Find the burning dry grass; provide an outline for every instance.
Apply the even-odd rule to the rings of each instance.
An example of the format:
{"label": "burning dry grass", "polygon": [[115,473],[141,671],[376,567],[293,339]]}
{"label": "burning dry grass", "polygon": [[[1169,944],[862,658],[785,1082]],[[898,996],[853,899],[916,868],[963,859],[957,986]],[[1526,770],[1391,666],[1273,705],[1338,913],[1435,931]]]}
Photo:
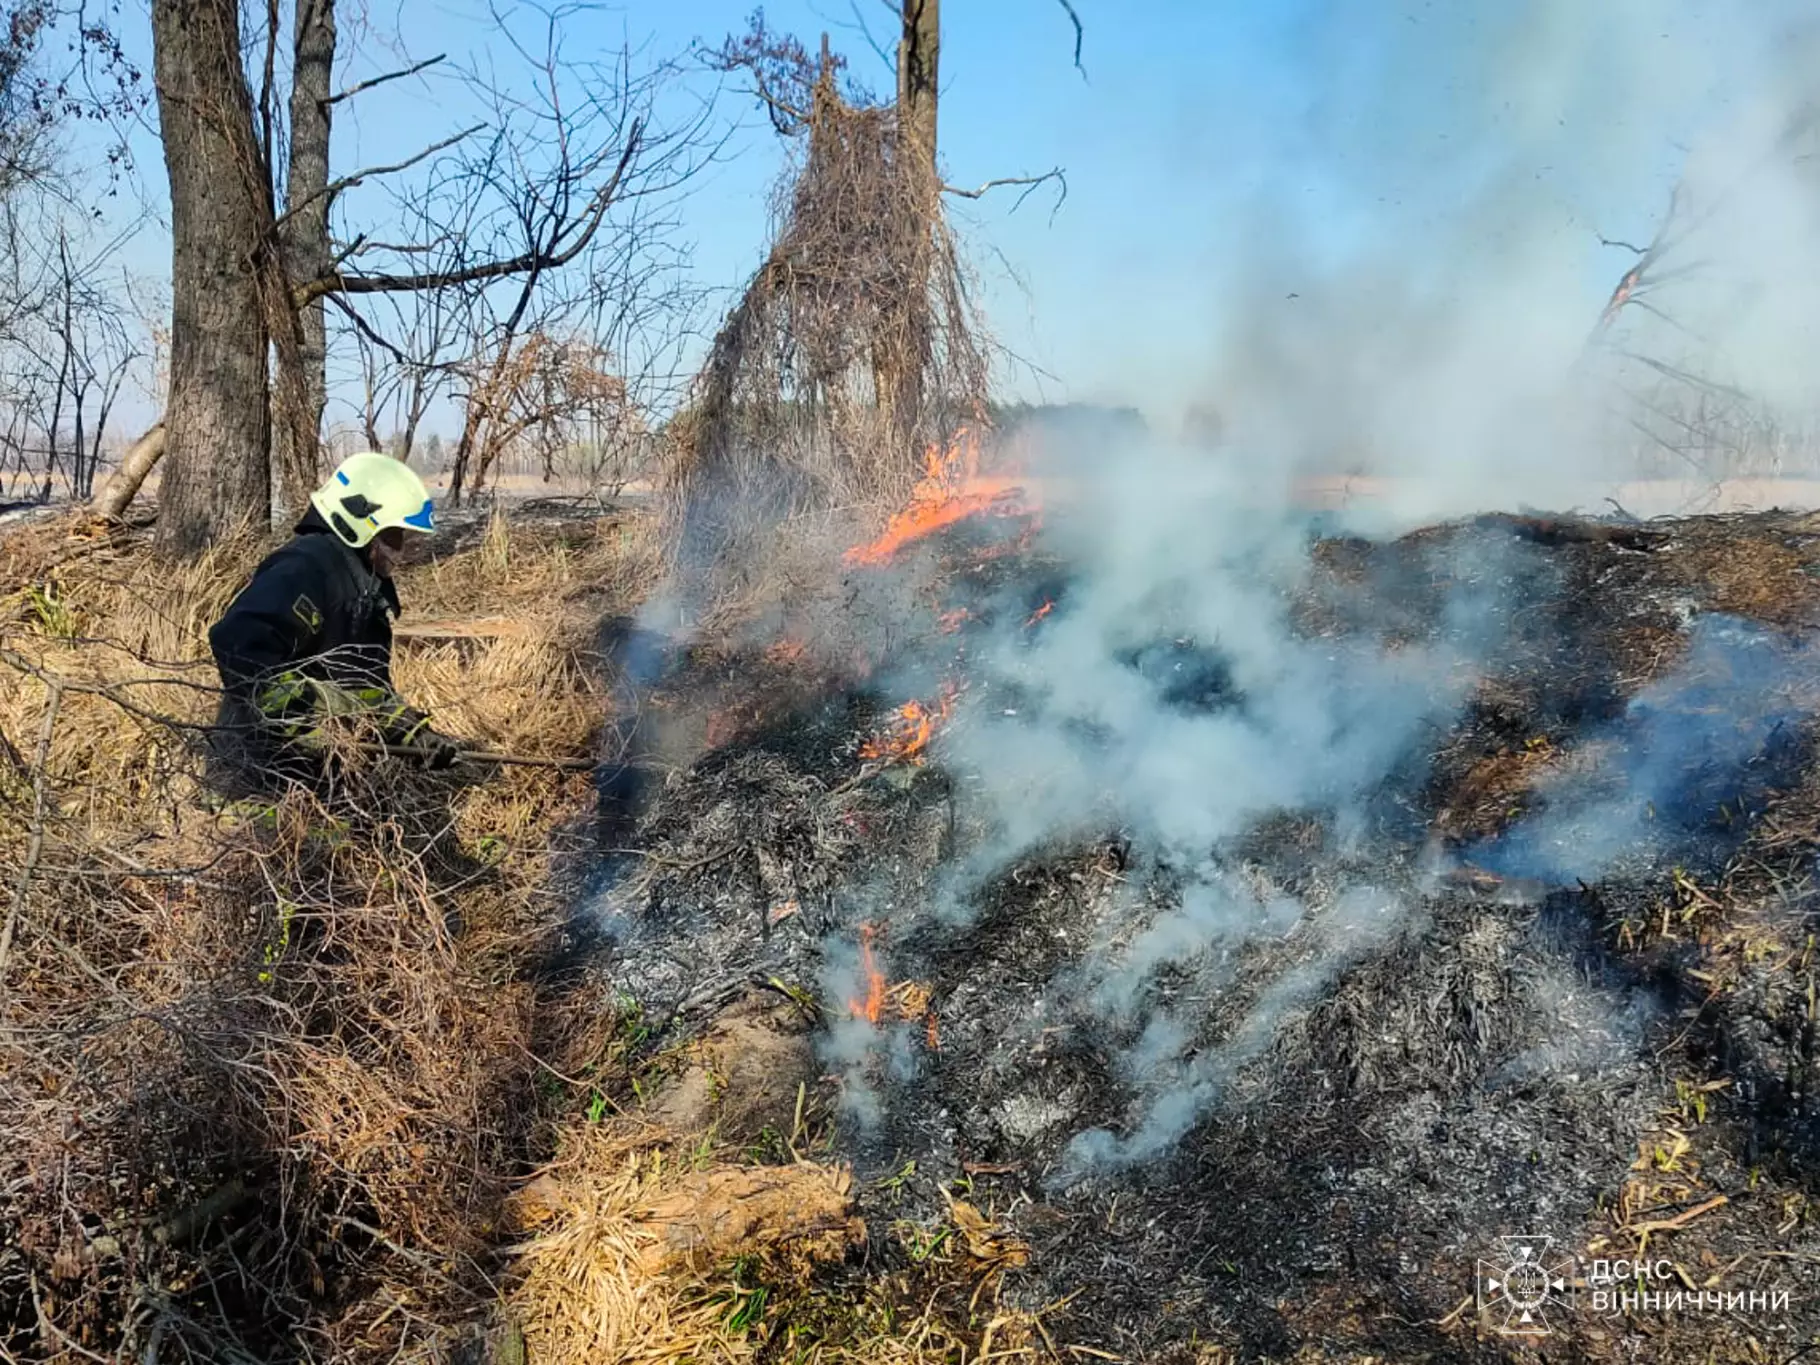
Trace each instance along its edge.
{"label": "burning dry grass", "polygon": [[[631,1120],[631,1045],[601,993],[545,976],[559,917],[547,886],[555,824],[586,802],[580,781],[515,769],[471,786],[370,771],[334,806],[299,797],[225,822],[194,805],[188,735],[213,706],[200,634],[255,553],[243,543],[178,579],[139,560],[129,540],[66,526],[0,546],[7,572],[0,693],[0,890],[18,901],[0,972],[0,1127],[17,1138],[0,1157],[0,1343],[13,1352],[361,1358],[444,1351],[503,1306],[539,1359],[955,1361],[1056,1357],[1049,1315],[999,1307],[1007,1276],[1035,1277],[1030,1248],[950,1184],[918,1220],[824,1162],[826,1142],[789,1129],[782,1167],[725,1145],[802,1091],[772,1085],[744,1110],[719,1095],[757,1073],[724,1057],[739,1031],[711,1028],[679,1081]],[[1431,925],[1340,969],[1233,1087],[1237,1107],[1181,1192],[1135,1190],[1137,1231],[1104,1208],[1037,1252],[1073,1268],[1123,1341],[1150,1341],[1155,1318],[1220,1306],[1338,1246],[1432,1247],[1411,1217],[1450,1227],[1485,1216],[1470,1182],[1532,1137],[1523,1084],[1556,1116],[1540,1149],[1578,1179],[1564,1221],[1590,1208],[1606,1149],[1649,1096],[1629,1069],[1622,1113],[1518,1047],[1539,1008],[1559,1001],[1553,1044],[1602,1066],[1628,1044],[1567,1037],[1577,987],[1537,966],[1555,947],[1505,906],[1443,895]],[[1006,1055],[993,1010],[1090,934],[1126,852],[1099,868],[1079,851],[1013,868],[965,951],[921,962],[889,913],[920,896],[957,839],[945,775],[918,763],[953,694],[894,717],[855,695],[829,698],[674,775],[658,794],[613,901],[662,947],[622,963],[637,996],[713,1009],[782,961],[803,981],[834,930],[854,942],[858,971],[826,995],[882,1029],[927,1037],[928,1106],[950,1106],[1000,1174],[1026,1159],[1009,1101],[1071,1096],[1061,1124],[1089,1121],[1101,1082],[1073,1052]],[[1696,527],[1664,531],[1648,550],[1571,536],[1548,553],[1558,593],[1526,601],[1510,669],[1494,673],[1435,763],[1426,812],[1444,840],[1492,839],[1544,785],[1598,761],[1597,725],[1686,654],[1674,601],[1797,622],[1806,542],[1775,522],[1734,525],[1729,559]],[[430,631],[400,647],[399,682],[453,731],[540,754],[572,753],[608,708],[588,655],[588,617],[631,606],[658,556],[637,523],[522,533],[496,522],[470,547],[410,571],[401,586],[414,617],[510,615],[511,635]],[[1690,1028],[1758,1093],[1776,1092],[1796,1151],[1812,1075],[1790,1076],[1788,1030],[1811,1037],[1811,853],[1819,804],[1811,783],[1779,798],[1719,882],[1584,890],[1587,908],[1548,927],[1619,973],[1684,972],[1712,995]],[[1690,1059],[1685,1111],[1660,1118],[1602,1235],[1687,1238],[1675,1201],[1743,1183],[1705,1109],[1730,1103]],[[1418,639],[1433,595],[1400,546],[1346,549],[1347,584],[1396,591],[1327,599],[1318,627]],[[1383,1286],[1290,1290],[1222,1336],[1255,1344],[1285,1330],[1371,1342]],[[1326,913],[1338,873],[1319,820],[1284,814],[1246,853],[1248,873]],[[1275,977],[1307,967],[1307,943],[1249,952],[1204,1018],[1207,1039],[1236,1035]],[[1343,1215],[1318,1173],[1340,1169],[1383,1183]],[[1217,1299],[1193,1300],[1195,1271],[1217,1253],[1243,1267]],[[769,651],[766,667],[821,683],[806,650]],[[1750,1234],[1738,1200],[1697,1221],[1737,1240]],[[794,1033],[774,1055],[814,1085],[805,1039]],[[1008,1100],[1002,1129],[970,1111],[993,1086]],[[714,1104],[670,1103],[696,1072]],[[1188,1289],[1139,1283],[1175,1266]],[[698,1113],[727,1127],[702,1141]],[[754,686],[736,658],[729,687]]]}
{"label": "burning dry grass", "polygon": [[[1103,1008],[1073,1001],[1072,944],[1120,947],[1144,929],[1145,907],[1115,901],[1079,847],[1032,851],[978,890],[962,923],[917,942],[915,918],[957,837],[940,770],[917,769],[940,703],[885,716],[857,705],[792,737],[752,737],[666,786],[644,830],[646,857],[616,909],[686,963],[678,981],[650,976],[655,994],[686,997],[689,983],[847,954],[824,978],[831,1028],[875,1024],[877,1052],[916,1070],[908,1085],[854,1063],[842,1081],[877,1087],[889,1140],[926,1157],[932,1185],[956,1169],[1001,1172],[1038,1203],[1020,1227],[1077,1218],[1038,1249],[1031,1278],[1060,1293],[1084,1286],[1081,1325],[1099,1346],[1141,1349],[1206,1328],[1243,1358],[1501,1358],[1495,1339],[1474,1345],[1456,1283],[1513,1218],[1536,1217],[1592,1255],[1666,1244],[1695,1283],[1719,1282],[1769,1247],[1782,1285],[1813,1252],[1808,1223],[1768,1205],[1810,1198],[1815,1082],[1812,1035],[1813,796],[1779,795],[1717,878],[1688,870],[1730,847],[1737,831],[1706,828],[1708,787],[1734,824],[1763,810],[1760,787],[1795,777],[1820,698],[1751,651],[1803,658],[1776,627],[1802,623],[1814,542],[1778,517],[1665,524],[1634,533],[1597,525],[1512,518],[1425,531],[1402,542],[1320,544],[1299,623],[1312,634],[1355,633],[1394,648],[1460,631],[1485,644],[1487,674],[1463,716],[1387,780],[1380,833],[1346,833],[1322,811],[1279,813],[1234,848],[1260,905],[1293,897],[1307,928],[1160,978],[1197,1058],[1220,1060],[1221,1101],[1155,1170],[1070,1206],[1039,1193],[1039,1172],[1085,1123],[1133,1124]],[[1433,882],[1425,854],[1472,859],[1552,802],[1613,795],[1635,743],[1662,761],[1649,818],[1666,847],[1620,869],[1530,878],[1463,867]],[[1346,889],[1380,888],[1409,910],[1387,937],[1352,944]],[[1758,1359],[1722,1325],[1685,1336],[1669,1333],[1688,1358]],[[1491,564],[1497,608],[1463,624],[1451,594]],[[1730,720],[1746,738],[1727,759],[1672,737]],[[1641,1339],[1626,1328],[1574,1338],[1590,1359],[1619,1359]],[[940,1049],[899,1048],[910,1023],[932,1005],[941,1011]],[[756,912],[782,888],[803,906],[766,940]],[[1154,912],[1170,908],[1167,870],[1128,870],[1120,853],[1117,883],[1149,879]],[[1744,615],[1731,644],[1703,652],[1704,613]],[[925,625],[935,646],[969,624],[931,608]],[[1788,720],[1749,753],[1764,713]],[[1661,732],[1633,733],[1667,710],[1675,720]],[[1052,615],[1069,611],[1065,580]]]}

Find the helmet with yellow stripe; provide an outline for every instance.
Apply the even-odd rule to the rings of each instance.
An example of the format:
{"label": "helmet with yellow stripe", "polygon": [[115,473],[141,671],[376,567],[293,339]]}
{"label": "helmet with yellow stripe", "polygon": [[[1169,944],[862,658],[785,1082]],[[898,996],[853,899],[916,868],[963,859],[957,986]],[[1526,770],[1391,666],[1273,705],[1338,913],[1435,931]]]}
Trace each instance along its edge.
{"label": "helmet with yellow stripe", "polygon": [[402,462],[379,452],[364,452],[349,456],[311,496],[311,504],[340,539],[354,548],[366,547],[381,531],[397,528],[425,533],[433,531],[432,501],[422,479]]}

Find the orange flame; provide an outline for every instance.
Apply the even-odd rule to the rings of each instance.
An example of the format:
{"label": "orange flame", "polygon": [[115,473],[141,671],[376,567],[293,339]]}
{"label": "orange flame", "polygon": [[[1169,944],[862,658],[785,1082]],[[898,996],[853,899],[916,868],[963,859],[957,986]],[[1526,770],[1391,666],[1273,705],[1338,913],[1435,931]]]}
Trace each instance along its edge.
{"label": "orange flame", "polygon": [[920,766],[925,762],[923,754],[937,729],[951,714],[959,688],[951,682],[945,684],[932,707],[914,699],[899,707],[889,731],[864,742],[858,752],[862,759],[902,759]]}
{"label": "orange flame", "polygon": [[865,982],[865,998],[849,997],[847,1007],[852,1016],[877,1026],[888,1015],[907,1024],[923,1023],[927,1045],[932,1051],[940,1048],[938,1021],[929,986],[918,982],[905,981],[889,986],[878,964],[874,948],[876,929],[870,922],[860,924],[858,944],[860,973]]}
{"label": "orange flame", "polygon": [[1051,599],[1046,601],[1024,622],[1025,628],[1030,628],[1048,616],[1054,609],[1055,602]]}
{"label": "orange flame", "polygon": [[882,1015],[885,998],[885,980],[878,968],[872,945],[875,931],[869,923],[860,926],[859,948],[861,969],[867,984],[867,995],[864,1002],[850,998],[847,1006],[854,1017],[866,1019],[869,1023],[877,1024]]}
{"label": "orange flame", "polygon": [[848,565],[880,565],[889,561],[903,547],[949,525],[990,509],[1006,515],[1025,510],[1021,482],[1011,478],[980,474],[981,439],[976,427],[962,427],[945,448],[932,446],[925,456],[925,476],[914,486],[908,505],[892,517],[878,540],[848,550],[844,558]]}
{"label": "orange flame", "polygon": [[767,662],[775,666],[786,667],[801,663],[807,655],[807,645],[805,641],[793,636],[786,636],[767,647],[763,654]]}

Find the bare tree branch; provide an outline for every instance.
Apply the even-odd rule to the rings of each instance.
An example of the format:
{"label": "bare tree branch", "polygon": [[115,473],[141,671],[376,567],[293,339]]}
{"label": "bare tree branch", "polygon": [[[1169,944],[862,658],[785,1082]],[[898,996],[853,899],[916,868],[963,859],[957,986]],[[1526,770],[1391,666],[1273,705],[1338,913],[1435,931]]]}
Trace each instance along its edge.
{"label": "bare tree branch", "polygon": [[277,152],[274,142],[274,122],[273,103],[276,90],[275,67],[280,28],[280,16],[278,0],[266,0],[266,25],[267,29],[262,74],[262,81],[258,104],[260,119],[260,145],[268,168],[276,163]]}
{"label": "bare tree branch", "polygon": [[831,79],[845,68],[845,60],[827,49],[825,38],[820,61],[793,36],[775,34],[765,26],[762,10],[753,14],[748,32],[738,37],[729,37],[720,48],[707,55],[709,68],[722,73],[745,72],[751,83],[751,93],[765,105],[775,130],[786,138],[802,132],[811,117],[816,81],[825,74]]}
{"label": "bare tree branch", "polygon": [[336,292],[324,296],[354,324],[358,332],[374,345],[390,354],[401,367],[411,368],[416,362],[393,343],[372,327],[348,301]]}
{"label": "bare tree branch", "polygon": [[1683,369],[1632,351],[1622,351],[1624,357],[1642,364],[1667,378],[1673,379],[1705,392],[1739,401],[1749,401],[1750,395],[1734,386],[1702,377]]}
{"label": "bare tree branch", "polygon": [[[896,58],[874,36],[859,7],[858,0],[849,0],[856,27],[869,47],[886,67],[894,70]],[[901,24],[901,13],[898,18]]]}
{"label": "bare tree branch", "polygon": [[[297,307],[332,293],[355,294],[428,290],[557,268],[569,263],[589,244],[613,202],[625,173],[639,149],[643,127],[642,121],[634,121],[615,170],[596,195],[578,224],[560,225],[549,241],[508,259],[412,275],[349,276],[337,270],[321,278],[295,286],[293,296]],[[574,241],[558,250],[558,241],[572,229],[579,231]]]}
{"label": "bare tree branch", "polygon": [[1071,0],[1057,0],[1067,14],[1072,23],[1075,33],[1075,42],[1073,58],[1073,64],[1085,80],[1086,74],[1082,61],[1082,54],[1084,39],[1084,31],[1081,19]]}
{"label": "bare tree branch", "polygon": [[359,82],[332,96],[327,103],[333,105],[349,99],[363,92],[393,81],[414,75],[445,60],[447,54],[439,54],[410,66]]}
{"label": "bare tree branch", "polygon": [[344,260],[359,255],[375,252],[387,252],[404,255],[417,254],[429,254],[445,248],[450,244],[447,235],[434,241],[415,243],[396,243],[368,240],[363,233],[338,251],[338,259]]}
{"label": "bare tree branch", "polygon": [[1056,204],[1057,209],[1067,197],[1067,183],[1064,168],[1056,167],[1038,176],[994,178],[973,189],[966,189],[946,184],[942,185],[942,192],[971,200],[978,200],[995,188],[1014,186],[1024,187],[1023,193],[1019,195],[1013,207],[1013,212],[1042,184],[1053,181],[1059,184],[1060,190]]}
{"label": "bare tree branch", "polygon": [[485,127],[485,123],[474,125],[424,149],[405,160],[387,165],[366,168],[336,180],[291,207],[275,220],[272,231],[276,233],[292,218],[310,205],[323,199],[333,199],[345,190],[356,186],[373,177],[397,173],[421,163],[429,158],[458,144]]}

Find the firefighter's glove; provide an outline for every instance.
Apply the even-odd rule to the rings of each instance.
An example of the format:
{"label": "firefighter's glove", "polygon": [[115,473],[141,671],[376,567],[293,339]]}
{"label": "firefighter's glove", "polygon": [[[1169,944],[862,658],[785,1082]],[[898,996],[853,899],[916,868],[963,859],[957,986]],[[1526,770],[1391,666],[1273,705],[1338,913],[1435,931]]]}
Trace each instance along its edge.
{"label": "firefighter's glove", "polygon": [[420,758],[427,769],[440,770],[450,767],[461,755],[462,747],[458,742],[425,726],[414,735],[407,748],[414,755]]}
{"label": "firefighter's glove", "polygon": [[434,730],[426,713],[405,706],[388,719],[386,740],[389,746],[416,758],[432,771],[449,768],[460,756],[463,748],[458,742]]}

